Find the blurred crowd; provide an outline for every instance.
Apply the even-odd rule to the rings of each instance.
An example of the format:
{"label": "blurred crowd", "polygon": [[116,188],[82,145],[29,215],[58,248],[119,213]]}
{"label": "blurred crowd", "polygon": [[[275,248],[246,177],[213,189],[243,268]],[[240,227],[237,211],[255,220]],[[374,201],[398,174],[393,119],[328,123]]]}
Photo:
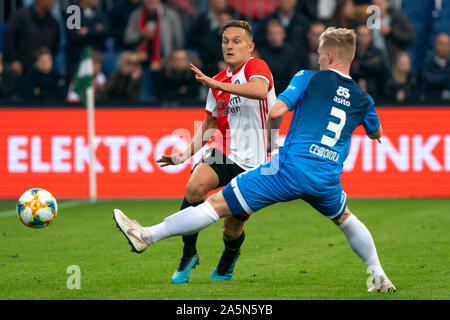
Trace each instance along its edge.
{"label": "blurred crowd", "polygon": [[[300,69],[318,69],[318,53],[319,35],[329,26],[352,28],[357,32],[357,52],[351,68],[351,77],[379,103],[402,104],[421,102],[450,104],[450,0],[249,0],[116,0],[108,11],[100,0],[77,0],[69,2],[80,7],[80,28],[70,29],[66,23],[74,12],[67,13],[66,6],[55,0],[22,0],[0,27],[0,100],[10,102],[41,104],[67,102],[77,104],[80,99],[73,89],[73,80],[83,49],[91,46],[94,65],[94,84],[97,101],[108,103],[155,103],[162,106],[199,105],[206,99],[206,90],[198,84],[189,68],[190,63],[197,65],[206,75],[213,76],[225,67],[221,49],[221,27],[231,19],[246,19],[252,23],[256,48],[254,55],[267,61],[275,80],[275,88],[278,95],[286,88],[292,76]],[[378,12],[381,19],[374,22],[371,15]],[[377,11],[366,10],[371,5],[377,5]]]}

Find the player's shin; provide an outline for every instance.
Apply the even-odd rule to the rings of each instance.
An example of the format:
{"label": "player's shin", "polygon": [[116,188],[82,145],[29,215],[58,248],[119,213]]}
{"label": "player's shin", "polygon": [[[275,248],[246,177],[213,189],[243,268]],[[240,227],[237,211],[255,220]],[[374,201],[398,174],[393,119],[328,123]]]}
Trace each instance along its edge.
{"label": "player's shin", "polygon": [[224,237],[223,239],[225,247],[218,265],[218,274],[224,274],[229,269],[230,265],[236,261],[240,253],[240,249],[245,239],[245,233],[243,229],[241,235],[237,239],[229,240]]}
{"label": "player's shin", "polygon": [[[198,235],[197,231],[196,233],[188,235],[183,235],[182,238],[184,244],[183,251],[183,256],[190,256],[194,255],[197,251],[196,248],[196,244],[198,236]],[[185,209],[185,208],[198,206],[204,202],[203,200],[198,202],[192,203],[187,201],[186,197],[185,197],[182,202],[180,209],[181,210]]]}
{"label": "player's shin", "polygon": [[346,237],[348,242],[352,249],[363,261],[370,270],[372,275],[384,275],[384,272],[380,263],[378,257],[375,245],[372,236],[367,228],[355,215],[351,214],[350,216],[339,225],[339,227],[343,232]]}
{"label": "player's shin", "polygon": [[189,207],[178,212],[164,219],[162,223],[144,229],[143,233],[144,241],[146,237],[150,237],[153,243],[166,238],[179,235],[191,234],[199,231],[219,220],[219,217],[214,209],[209,202],[205,202],[197,207]]}

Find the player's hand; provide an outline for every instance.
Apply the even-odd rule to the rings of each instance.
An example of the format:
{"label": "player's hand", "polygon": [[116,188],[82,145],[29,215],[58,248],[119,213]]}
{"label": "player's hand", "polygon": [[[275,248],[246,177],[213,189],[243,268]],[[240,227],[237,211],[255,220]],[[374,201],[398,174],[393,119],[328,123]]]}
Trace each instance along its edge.
{"label": "player's hand", "polygon": [[158,158],[157,163],[160,163],[160,167],[165,167],[165,166],[182,164],[186,160],[182,153],[180,152],[178,153],[174,153],[169,156],[165,156],[163,155],[159,160]]}
{"label": "player's hand", "polygon": [[203,85],[207,87],[216,89],[218,85],[218,81],[215,80],[209,77],[202,73],[202,71],[192,64],[190,64],[190,69],[195,73],[195,77],[197,81],[198,81]]}

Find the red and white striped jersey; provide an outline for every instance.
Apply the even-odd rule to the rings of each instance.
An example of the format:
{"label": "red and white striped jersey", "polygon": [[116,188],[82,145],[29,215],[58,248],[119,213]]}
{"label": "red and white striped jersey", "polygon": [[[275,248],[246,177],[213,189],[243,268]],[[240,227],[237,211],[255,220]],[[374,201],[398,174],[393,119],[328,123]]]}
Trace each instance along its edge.
{"label": "red and white striped jersey", "polygon": [[233,72],[226,69],[216,75],[213,79],[226,83],[232,83],[241,84],[248,83],[253,77],[258,77],[266,80],[269,85],[268,90],[267,98],[263,100],[251,99],[235,95],[215,89],[209,89],[206,105],[206,112],[217,119],[218,128],[223,139],[221,142],[217,134],[215,139],[216,145],[224,154],[243,169],[248,170],[253,168],[269,160],[271,155],[267,153],[266,143],[267,145],[265,129],[267,117],[269,111],[276,101],[276,97],[272,75],[268,66],[262,59],[252,57]]}

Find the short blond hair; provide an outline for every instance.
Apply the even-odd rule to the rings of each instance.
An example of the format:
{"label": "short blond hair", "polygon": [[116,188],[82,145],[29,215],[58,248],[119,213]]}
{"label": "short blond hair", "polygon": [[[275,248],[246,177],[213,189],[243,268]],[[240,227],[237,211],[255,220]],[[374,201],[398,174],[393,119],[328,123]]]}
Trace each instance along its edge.
{"label": "short blond hair", "polygon": [[231,20],[225,24],[222,29],[222,32],[231,27],[240,28],[245,30],[251,41],[253,40],[253,30],[251,26],[247,21],[243,20]]}
{"label": "short blond hair", "polygon": [[350,64],[353,60],[355,55],[356,47],[356,32],[352,29],[329,27],[320,35],[319,42],[319,47],[322,47],[326,49],[332,49],[336,53],[337,59],[345,63]]}

